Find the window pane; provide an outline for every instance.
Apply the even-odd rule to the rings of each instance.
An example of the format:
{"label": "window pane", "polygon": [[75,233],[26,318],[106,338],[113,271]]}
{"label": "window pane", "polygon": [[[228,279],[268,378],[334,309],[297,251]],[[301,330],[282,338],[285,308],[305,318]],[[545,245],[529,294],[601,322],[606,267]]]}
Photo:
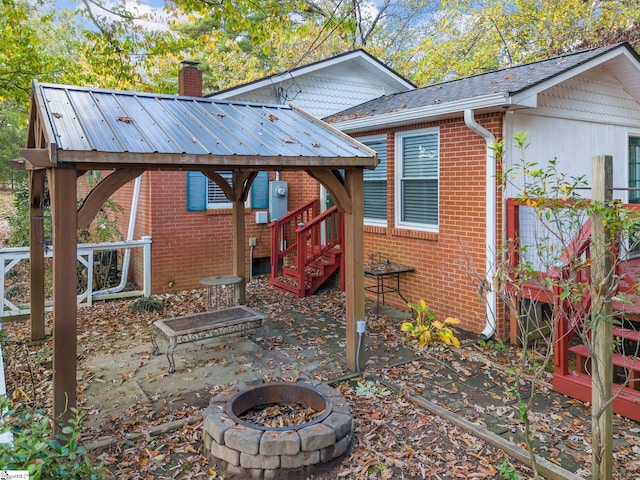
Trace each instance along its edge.
{"label": "window pane", "polygon": [[[640,138],[629,138],[629,188],[640,188]],[[640,203],[640,191],[635,191],[631,190],[629,193],[629,203]]]}
{"label": "window pane", "polygon": [[436,134],[426,134],[403,138],[403,177],[437,177],[438,171],[438,139]]}
{"label": "window pane", "polygon": [[382,138],[375,140],[364,140],[362,143],[375,151],[378,156],[379,162],[378,166],[373,170],[364,170],[364,215],[365,219],[386,221],[387,215],[387,145],[386,138]]}
{"label": "window pane", "polygon": [[[214,181],[208,179],[207,186],[207,203],[210,208],[223,207],[230,207],[231,203],[222,190]],[[223,171],[225,172],[216,172],[221,176],[231,185],[232,179],[232,172]]]}
{"label": "window pane", "polygon": [[366,181],[364,184],[364,217],[372,219],[385,220],[387,216],[386,214],[387,204],[387,184],[386,179],[382,181]]}
{"label": "window pane", "polygon": [[402,221],[407,222],[433,225],[437,225],[438,221],[438,180],[402,180]]}

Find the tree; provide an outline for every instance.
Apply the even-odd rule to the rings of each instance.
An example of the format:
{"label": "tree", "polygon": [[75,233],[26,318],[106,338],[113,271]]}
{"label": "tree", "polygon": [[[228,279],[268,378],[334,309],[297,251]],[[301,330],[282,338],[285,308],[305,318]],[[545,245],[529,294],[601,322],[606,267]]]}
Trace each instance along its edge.
{"label": "tree", "polygon": [[[521,362],[514,383],[514,389],[534,472],[538,475],[532,442],[530,410],[536,393],[536,382],[544,373],[554,354],[554,347],[573,338],[580,341],[587,353],[583,360],[576,356],[576,362],[585,362],[578,367],[591,373],[593,398],[592,407],[592,479],[597,480],[612,478],[612,452],[611,410],[613,398],[611,380],[613,376],[611,354],[614,347],[623,356],[638,357],[639,344],[626,345],[621,337],[617,343],[611,333],[611,326],[616,322],[628,329],[635,328],[629,323],[615,319],[610,311],[613,297],[632,303],[632,296],[621,294],[621,288],[626,281],[622,261],[638,243],[636,234],[640,220],[639,211],[626,208],[618,202],[603,201],[604,195],[596,196],[596,191],[609,191],[611,186],[594,188],[593,200],[580,195],[587,184],[584,177],[572,177],[558,171],[555,159],[550,161],[547,167],[523,160],[528,136],[518,133],[514,138],[524,155],[521,161],[503,175],[502,181],[522,187],[519,201],[534,213],[526,230],[533,232],[526,238],[510,238],[501,255],[505,260],[496,266],[495,288],[517,320],[522,348]],[[619,371],[624,387],[632,380],[632,368]],[[551,307],[545,310],[548,321],[541,319],[537,305],[549,303]],[[599,171],[592,174],[598,180],[612,177]],[[603,235],[596,237],[592,233],[602,229]],[[501,154],[502,144],[496,144],[497,153]],[[639,285],[630,285],[636,292]]]}
{"label": "tree", "polygon": [[0,101],[0,183],[7,185],[13,190],[15,181],[25,177],[25,173],[14,170],[9,165],[8,161],[19,157],[19,150],[24,144],[24,140],[26,133],[26,127],[23,121],[26,115],[22,106],[11,100]]}
{"label": "tree", "polygon": [[442,9],[434,16],[429,35],[423,36],[424,40],[415,50],[417,66],[414,75],[418,83],[430,83],[485,72],[512,65],[529,62],[576,50],[628,40],[636,47],[640,45],[640,3],[621,0],[602,1],[564,0],[559,1],[513,0],[489,0],[478,4],[469,0],[442,2]]}

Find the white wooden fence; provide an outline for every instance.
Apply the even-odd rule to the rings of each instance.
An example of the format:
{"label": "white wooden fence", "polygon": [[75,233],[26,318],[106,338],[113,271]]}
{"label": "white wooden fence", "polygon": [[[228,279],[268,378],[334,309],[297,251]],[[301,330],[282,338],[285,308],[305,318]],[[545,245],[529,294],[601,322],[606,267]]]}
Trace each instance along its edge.
{"label": "white wooden fence", "polygon": [[[79,244],[77,257],[79,265],[86,270],[86,289],[78,295],[78,306],[87,306],[92,304],[93,300],[139,296],[150,297],[151,281],[151,237],[144,236],[141,240],[136,240],[116,242],[87,244]],[[127,256],[126,251],[135,248],[142,248],[144,269],[142,290],[126,291],[124,283],[121,287],[110,288],[98,291],[93,291],[94,269],[97,258],[96,253],[115,250],[123,250]],[[30,257],[28,247],[0,249],[0,317],[6,317],[29,314],[31,306],[27,303],[19,304],[7,299],[7,281],[12,269],[22,261],[28,261]],[[52,257],[54,252],[52,248],[45,248],[45,257]],[[122,276],[127,275],[128,261],[123,269]],[[46,302],[46,309],[52,308],[50,302]]]}

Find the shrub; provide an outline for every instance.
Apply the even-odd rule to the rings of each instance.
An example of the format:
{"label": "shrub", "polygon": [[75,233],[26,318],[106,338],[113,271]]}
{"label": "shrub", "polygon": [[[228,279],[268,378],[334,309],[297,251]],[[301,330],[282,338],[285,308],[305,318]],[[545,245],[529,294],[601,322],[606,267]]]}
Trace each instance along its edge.
{"label": "shrub", "polygon": [[449,326],[459,324],[460,320],[453,317],[448,317],[442,322],[435,319],[435,313],[431,312],[427,304],[424,300],[420,300],[419,304],[408,303],[409,307],[414,310],[417,314],[415,322],[404,322],[401,326],[401,331],[406,333],[407,339],[415,343],[417,348],[421,348],[430,345],[434,339],[438,339],[447,344],[451,344],[457,347],[460,347],[460,341],[453,333]]}
{"label": "shrub", "polygon": [[0,412],[2,412],[0,423],[0,433],[11,431],[13,436],[13,445],[3,445],[0,449],[0,471],[7,470],[28,470],[30,480],[49,479],[86,479],[90,480],[103,478],[103,468],[101,464],[94,463],[83,448],[79,444],[83,413],[75,409],[71,410],[73,415],[63,427],[60,434],[53,439],[52,422],[48,416],[35,413],[28,413],[18,414],[10,409],[10,405],[6,396],[1,396],[0,401]]}
{"label": "shrub", "polygon": [[143,297],[132,301],[129,305],[130,310],[136,312],[153,312],[158,313],[162,312],[163,304],[162,300],[152,297],[147,298]]}

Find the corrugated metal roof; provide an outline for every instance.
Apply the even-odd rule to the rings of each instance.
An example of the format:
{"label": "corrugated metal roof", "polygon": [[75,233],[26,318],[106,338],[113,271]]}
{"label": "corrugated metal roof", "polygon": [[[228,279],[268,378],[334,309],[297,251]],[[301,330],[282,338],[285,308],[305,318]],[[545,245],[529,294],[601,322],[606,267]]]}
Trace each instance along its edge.
{"label": "corrugated metal roof", "polygon": [[282,105],[265,105],[203,98],[174,96],[88,88],[66,85],[42,84],[35,82],[34,94],[44,110],[58,151],[125,153],[141,154],[154,153],[229,156],[358,158],[369,159],[376,157],[367,148],[298,110]]}

